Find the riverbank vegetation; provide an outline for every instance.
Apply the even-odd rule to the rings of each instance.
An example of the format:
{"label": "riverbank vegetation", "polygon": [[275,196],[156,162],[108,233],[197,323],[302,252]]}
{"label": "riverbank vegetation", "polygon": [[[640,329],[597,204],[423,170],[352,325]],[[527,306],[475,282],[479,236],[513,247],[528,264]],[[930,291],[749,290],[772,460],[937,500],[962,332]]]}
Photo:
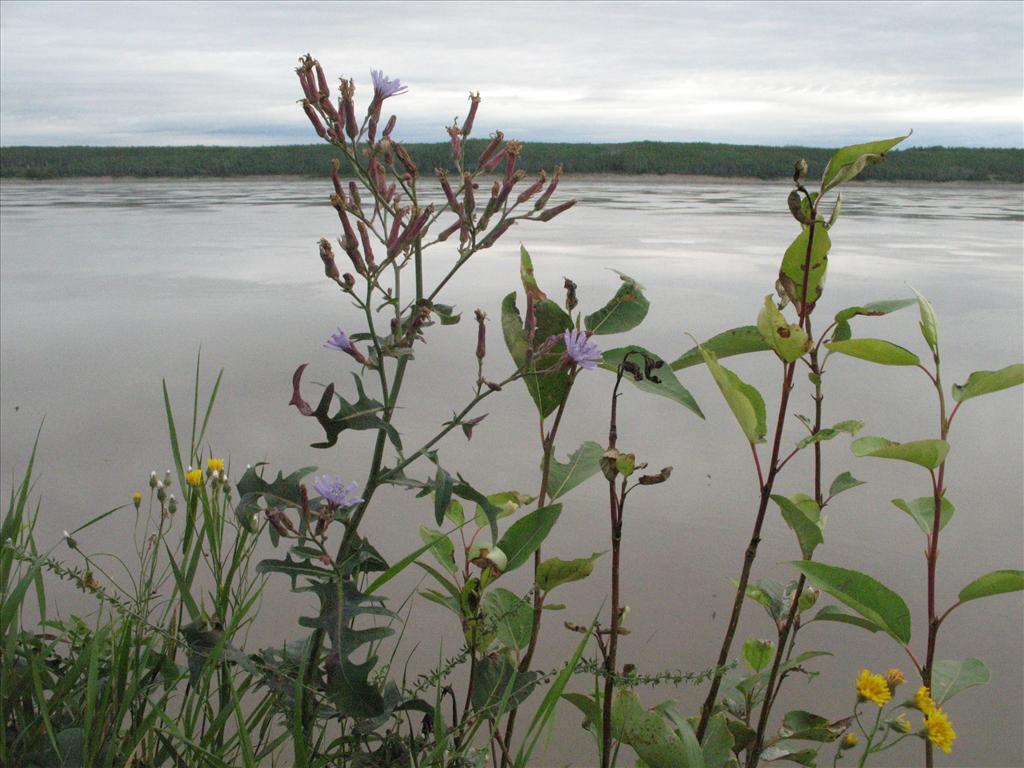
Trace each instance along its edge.
{"label": "riverbank vegetation", "polygon": [[[267,176],[293,176],[319,178],[336,152],[326,144],[252,147],[187,146],[179,147],[50,147],[10,146],[0,150],[0,178],[38,180],[88,177],[185,178]],[[806,158],[813,168],[822,169],[834,150],[795,146],[778,147],[713,143],[690,143],[645,141],[611,144],[529,143],[519,166],[531,174],[560,162],[566,174],[689,175],[770,179],[786,178],[795,156]],[[886,163],[875,170],[870,178],[894,181],[969,182],[1024,182],[1024,150],[1010,149],[929,147],[890,152]],[[419,168],[445,167],[448,160],[447,144],[409,144],[405,148]],[[468,162],[474,162],[487,146],[488,139],[468,139],[464,149]]]}
{"label": "riverbank vegetation", "polygon": [[[944,562],[962,556],[955,539],[971,521],[946,494],[967,458],[947,469],[946,456],[957,447],[952,426],[1024,382],[1024,365],[1000,360],[955,385],[943,378],[942,327],[928,298],[905,286],[878,286],[892,297],[826,310],[826,279],[833,237],[843,237],[840,187],[883,163],[905,135],[828,152],[815,185],[807,157],[788,164],[791,243],[779,243],[779,267],[749,301],[751,323],[699,340],[680,337],[668,356],[614,338],[642,326],[651,305],[642,286],[626,274],[607,302],[590,297],[585,273],[555,280],[541,254],[520,248],[520,280],[470,315],[444,303],[446,284],[515,227],[521,238],[575,206],[559,187],[562,168],[529,171],[521,143],[496,135],[467,152],[479,98],[428,165],[391,137],[396,122],[383,112],[405,88],[375,71],[373,97],[358,115],[349,81],[335,102],[320,63],[306,55],[297,70],[306,118],[330,148],[323,170],[340,237],[310,244],[311,261],[360,321],[308,342],[337,354],[338,375],[294,369],[290,401],[327,469],[227,465],[206,430],[221,380],[204,396],[197,364],[191,418],[180,418],[163,388],[173,470],[151,476],[126,505],[97,515],[55,541],[35,536],[46,507],[34,502],[32,459],[3,516],[0,564],[0,764],[12,766],[292,766],[515,767],[543,764],[543,744],[558,710],[591,736],[594,750],[578,764],[659,768],[751,768],[784,760],[804,765],[864,765],[904,741],[929,768],[967,739],[991,738],[959,726],[956,696],[997,676],[979,658],[943,658],[945,624],[1011,608],[991,598],[1024,589],[1024,572],[984,561],[950,604],[935,590]],[[719,610],[730,617],[724,630],[694,615],[687,634],[715,634],[719,652],[699,659],[681,639],[676,670],[641,669],[623,661],[658,624],[658,616],[632,615],[626,598],[636,589],[620,559],[649,500],[651,486],[679,482],[689,461],[662,444],[640,454],[629,421],[643,407],[703,420],[706,414],[683,382],[709,376],[724,400],[718,437],[750,459],[751,508],[720,510],[748,522],[751,538],[737,541],[733,588]],[[820,559],[828,513],[861,514],[877,460],[903,467],[906,493],[891,504],[906,519],[905,540],[881,543],[889,557],[923,558],[918,587],[928,608],[913,621],[906,599],[852,562]],[[904,442],[875,435],[844,410],[844,375],[876,381],[881,398],[893,366],[915,375],[936,412]],[[417,399],[411,368],[433,358],[426,342],[460,321],[473,327],[473,375],[451,385],[451,408],[435,415],[435,434],[412,440],[402,429]],[[520,386],[530,394],[530,412],[500,423],[534,436],[538,477],[497,478],[502,457],[481,455],[469,466],[456,466],[449,446],[495,426],[504,393]],[[835,633],[871,632],[893,661],[887,670],[865,670],[827,698],[829,710],[782,709],[842,646]],[[583,483],[598,484],[606,504],[592,519],[608,533],[605,552],[553,551],[547,538]],[[371,542],[365,521],[389,511],[378,492],[397,487],[419,499],[421,514],[410,520],[423,544],[410,552],[396,551],[386,537]],[[137,549],[132,563],[84,549],[85,532],[105,524],[132,528]],[[792,553],[785,583],[762,577],[757,553],[763,537],[781,532]],[[308,610],[292,627],[260,614],[261,594],[289,589]],[[450,620],[461,647],[443,649],[410,618],[410,603]],[[86,617],[53,615],[47,593],[61,582],[96,601]],[[885,315],[917,312],[921,336],[912,350],[884,340]],[[607,584],[607,600],[596,615],[585,615],[572,598],[584,578]],[[568,412],[589,414],[591,439],[567,445],[561,425]],[[687,510],[674,510],[681,558],[701,559],[701,542],[685,529]],[[373,449],[363,467],[339,451],[355,430],[368,434]],[[263,620],[287,635],[273,647],[248,648],[249,630]],[[746,382],[722,361],[739,354],[760,356],[759,381]],[[665,686],[704,685],[702,706],[688,709],[662,692]],[[537,648],[569,637],[573,649],[552,668],[537,665]],[[604,377],[603,400],[578,398],[578,377]],[[413,647],[425,648],[433,668],[418,677],[407,670]],[[423,575],[413,594],[395,593],[395,577],[407,570]],[[756,637],[739,635],[744,609],[764,621]],[[422,268],[428,257],[450,266],[435,283]],[[832,478],[823,473],[826,452],[849,467]],[[257,541],[276,548],[269,558],[257,555]],[[812,410],[795,416],[797,393]],[[810,648],[805,626],[822,628]]]}

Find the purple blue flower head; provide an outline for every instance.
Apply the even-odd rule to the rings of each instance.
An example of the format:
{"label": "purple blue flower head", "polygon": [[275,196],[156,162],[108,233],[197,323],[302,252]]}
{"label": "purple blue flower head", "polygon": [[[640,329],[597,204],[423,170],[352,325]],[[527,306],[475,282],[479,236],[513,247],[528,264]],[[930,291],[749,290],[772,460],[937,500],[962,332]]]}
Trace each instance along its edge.
{"label": "purple blue flower head", "polygon": [[353,344],[346,334],[339,328],[337,332],[330,337],[324,345],[327,348],[345,352],[348,352],[353,349]]}
{"label": "purple blue flower head", "polygon": [[602,354],[596,343],[592,340],[587,332],[582,330],[569,330],[564,332],[563,338],[566,349],[565,354],[566,358],[586,370],[594,370],[602,358]]}
{"label": "purple blue flower head", "polygon": [[391,79],[385,76],[382,70],[370,70],[374,88],[374,101],[381,101],[392,96],[401,95],[407,91],[407,86],[403,86],[400,80],[396,79]]}
{"label": "purple blue flower head", "polygon": [[334,507],[345,508],[354,506],[363,502],[363,498],[357,496],[357,484],[354,480],[346,486],[339,477],[323,476],[314,480],[313,488]]}

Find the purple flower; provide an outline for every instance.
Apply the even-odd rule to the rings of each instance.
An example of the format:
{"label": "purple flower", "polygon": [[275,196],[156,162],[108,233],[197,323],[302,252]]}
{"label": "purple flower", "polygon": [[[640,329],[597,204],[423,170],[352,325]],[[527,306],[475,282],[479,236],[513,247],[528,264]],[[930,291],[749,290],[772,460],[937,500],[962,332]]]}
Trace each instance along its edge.
{"label": "purple flower", "polygon": [[333,334],[324,345],[324,347],[350,353],[354,347],[352,343],[345,333],[339,328],[337,333]]}
{"label": "purple flower", "polygon": [[402,94],[407,91],[407,86],[403,86],[400,80],[396,79],[392,80],[384,75],[383,71],[379,70],[370,70],[374,88],[374,101],[378,103],[389,97]]}
{"label": "purple flower", "polygon": [[358,484],[354,481],[345,486],[340,478],[324,475],[314,481],[314,489],[319,493],[334,507],[351,507],[363,502],[361,497],[355,496]]}
{"label": "purple flower", "polygon": [[563,337],[566,349],[565,356],[574,363],[587,370],[591,370],[596,367],[602,356],[601,352],[595,342],[591,340],[587,332],[580,330],[569,330],[564,333]]}

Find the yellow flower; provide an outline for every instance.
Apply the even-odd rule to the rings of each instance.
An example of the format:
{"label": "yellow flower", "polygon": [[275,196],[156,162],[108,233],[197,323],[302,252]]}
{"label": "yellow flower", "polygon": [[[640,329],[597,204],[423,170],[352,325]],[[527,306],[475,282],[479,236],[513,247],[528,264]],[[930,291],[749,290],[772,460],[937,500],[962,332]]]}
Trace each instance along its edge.
{"label": "yellow flower", "polygon": [[852,732],[847,732],[843,738],[841,743],[842,749],[850,749],[856,746],[859,741],[858,736]]}
{"label": "yellow flower", "polygon": [[890,668],[885,675],[885,679],[890,692],[894,692],[899,685],[906,681],[902,671],[896,668]]}
{"label": "yellow flower", "polygon": [[935,708],[925,716],[925,727],[928,740],[947,754],[952,751],[952,743],[956,738],[956,734],[952,727],[948,717],[940,708]]}
{"label": "yellow flower", "polygon": [[904,713],[900,713],[897,717],[889,721],[889,727],[894,731],[901,733],[908,733],[911,731],[912,727],[911,723],[907,720]]}
{"label": "yellow flower", "polygon": [[210,458],[207,463],[207,470],[211,473],[215,471],[223,471],[225,467],[223,459]]}
{"label": "yellow flower", "polygon": [[873,674],[868,669],[862,669],[856,683],[857,692],[860,699],[870,701],[881,707],[891,699],[891,693],[885,679],[881,675]]}
{"label": "yellow flower", "polygon": [[185,476],[186,481],[189,486],[197,487],[203,484],[203,472],[199,469],[195,469],[187,472]]}
{"label": "yellow flower", "polygon": [[137,491],[132,494],[132,502],[136,509],[140,507],[142,496],[140,492]]}
{"label": "yellow flower", "polygon": [[937,708],[930,695],[929,688],[922,686],[915,694],[912,703],[913,707],[921,711],[927,716]]}

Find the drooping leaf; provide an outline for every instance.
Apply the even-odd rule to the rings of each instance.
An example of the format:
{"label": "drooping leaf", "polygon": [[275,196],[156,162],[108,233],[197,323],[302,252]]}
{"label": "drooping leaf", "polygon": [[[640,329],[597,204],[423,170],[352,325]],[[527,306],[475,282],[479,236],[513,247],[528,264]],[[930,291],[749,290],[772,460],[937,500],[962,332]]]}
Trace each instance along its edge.
{"label": "drooping leaf", "polygon": [[845,491],[865,483],[856,479],[848,472],[843,472],[835,478],[832,483],[829,490],[829,498],[833,497]]}
{"label": "drooping leaf", "polygon": [[959,602],[963,603],[989,596],[1024,590],[1024,571],[1008,569],[992,571],[976,579],[963,588],[959,594]]}
{"label": "drooping leaf", "polygon": [[[805,302],[804,291],[806,282],[806,303],[812,305],[816,303],[823,292],[831,243],[828,233],[822,222],[814,227],[813,244],[811,240],[811,226],[801,225],[801,232],[786,250],[779,272],[779,283],[786,295],[799,310]],[[811,252],[808,261],[808,251],[809,247]]]}
{"label": "drooping leaf", "polygon": [[934,663],[932,673],[932,686],[931,695],[937,706],[941,706],[955,695],[971,687],[987,684],[990,680],[990,672],[983,662],[975,658],[969,658],[962,661],[938,661]]}
{"label": "drooping leaf", "polygon": [[912,366],[920,363],[918,356],[912,352],[900,346],[884,340],[867,338],[855,338],[850,340],[828,342],[825,346],[832,351],[879,364],[897,366]]}
{"label": "drooping leaf", "polygon": [[552,504],[533,511],[516,521],[503,535],[496,545],[508,558],[506,572],[514,570],[525,563],[545,539],[557,520],[562,510],[562,504]]}
{"label": "drooping leaf", "polygon": [[547,296],[539,287],[535,275],[531,257],[525,246],[520,246],[520,273],[521,279],[525,292],[536,301],[546,300]]}
{"label": "drooping leaf", "polygon": [[595,553],[587,558],[580,558],[568,561],[555,557],[542,561],[537,570],[536,580],[537,588],[544,592],[548,592],[557,586],[586,578],[592,573],[595,561],[602,553]]}
{"label": "drooping leaf", "polygon": [[[647,378],[637,382],[632,376],[627,374],[624,378],[632,383],[640,390],[667,398],[685,407],[700,417],[704,418],[702,411],[691,394],[680,382],[668,364],[651,371],[659,381],[653,381]],[[605,351],[600,368],[615,372],[628,354],[634,362],[638,360],[638,353],[646,356],[656,362],[662,360],[659,356],[637,345],[628,346]]]}
{"label": "drooping leaf", "polygon": [[592,476],[600,471],[600,459],[604,449],[597,443],[592,441],[586,441],[576,451],[570,454],[566,463],[562,463],[552,456],[549,471],[548,495],[553,499],[557,499]]}
{"label": "drooping leaf", "polygon": [[[911,516],[925,534],[930,535],[932,531],[934,519],[934,498],[929,496],[907,501],[903,499],[893,499],[892,502],[897,508]],[[946,498],[942,496],[940,511],[940,530],[942,530],[951,519],[955,510],[954,505]]]}
{"label": "drooping leaf", "polygon": [[763,339],[775,352],[779,358],[788,363],[793,362],[803,356],[810,348],[810,340],[806,332],[796,324],[790,324],[776,305],[771,295],[765,297],[764,304],[757,318],[757,328]]}
{"label": "drooping leaf", "polygon": [[636,327],[643,321],[649,310],[649,302],[642,292],[642,286],[629,276],[619,273],[623,284],[612,299],[602,308],[584,318],[584,327],[595,334],[608,334],[624,332]]}
{"label": "drooping leaf", "polygon": [[864,426],[862,422],[854,420],[845,420],[835,424],[831,427],[819,429],[821,430],[804,438],[797,443],[797,450],[800,450],[812,444],[833,439],[843,433],[854,435]]}
{"label": "drooping leaf", "polygon": [[712,352],[703,349],[704,358],[708,368],[748,441],[752,444],[763,442],[767,431],[765,405],[762,397],[756,389],[742,381],[736,374],[720,365]]}
{"label": "drooping leaf", "polygon": [[944,461],[949,451],[949,445],[946,441],[935,439],[929,439],[902,443],[897,443],[881,437],[864,437],[856,440],[851,444],[851,449],[854,455],[861,457],[872,457],[901,460],[913,463],[928,469],[935,469]]}
{"label": "drooping leaf", "polygon": [[911,635],[911,621],[909,609],[903,599],[897,594],[866,574],[813,561],[797,561],[789,564],[806,575],[809,581],[885,631],[902,644],[909,643]]}
{"label": "drooping leaf", "polygon": [[1024,382],[1024,364],[1014,364],[995,371],[978,371],[971,373],[965,385],[953,385],[952,390],[953,397],[957,402],[962,402],[972,398],[1020,385]]}
{"label": "drooping leaf", "polygon": [[907,138],[910,134],[902,136],[843,147],[837,150],[829,161],[822,176],[821,189],[822,194],[839,185],[856,177],[867,165],[880,163],[888,151]]}
{"label": "drooping leaf", "polygon": [[812,556],[815,548],[823,542],[823,536],[820,517],[820,511],[814,500],[800,494],[790,498],[780,495],[774,494],[770,497],[779,507],[783,517],[789,526],[796,534],[802,555],[809,560]]}
{"label": "drooping leaf", "polygon": [[872,621],[859,616],[856,616],[846,613],[836,606],[825,606],[814,616],[813,621],[829,621],[848,624],[860,627],[874,633],[879,632],[882,628]]}
{"label": "drooping leaf", "polygon": [[493,622],[496,627],[498,640],[507,647],[518,649],[526,648],[530,640],[533,618],[533,608],[531,604],[507,589],[496,587],[486,592],[483,601],[487,622]]}
{"label": "drooping leaf", "polygon": [[841,341],[849,339],[852,335],[849,320],[856,316],[867,316],[872,317],[883,316],[916,303],[916,299],[895,299],[873,302],[860,306],[849,307],[837,313],[835,317],[835,330],[832,337],[832,341]]}
{"label": "drooping leaf", "polygon": [[[751,325],[736,328],[723,332],[705,341],[700,346],[716,354],[717,360],[736,355],[770,350],[771,346],[766,342],[756,326]],[[705,363],[699,346],[694,346],[670,364],[671,369],[676,371]]]}

